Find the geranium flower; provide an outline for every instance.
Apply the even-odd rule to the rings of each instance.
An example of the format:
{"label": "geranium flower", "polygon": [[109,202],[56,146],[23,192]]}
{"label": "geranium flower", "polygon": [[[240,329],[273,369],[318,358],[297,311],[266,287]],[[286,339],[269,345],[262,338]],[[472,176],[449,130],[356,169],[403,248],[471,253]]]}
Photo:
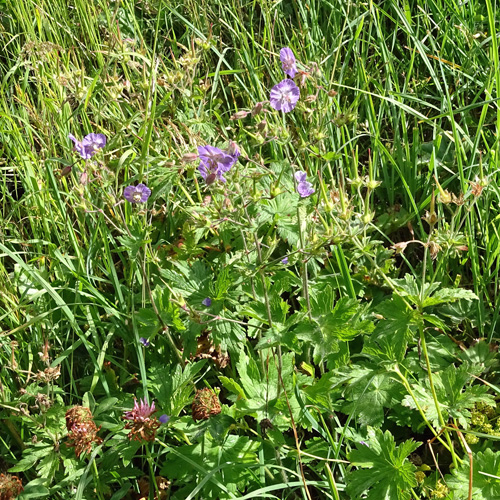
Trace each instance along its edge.
{"label": "geranium flower", "polygon": [[198,147],[198,151],[200,159],[199,170],[202,177],[208,184],[212,184],[217,179],[225,183],[226,181],[223,175],[224,173],[228,172],[237,160],[237,156],[232,155],[216,147],[207,145]]}
{"label": "geranium flower", "polygon": [[300,95],[300,90],[294,82],[295,81],[288,79],[283,80],[272,88],[270,94],[270,103],[273,108],[278,111],[282,111],[285,113],[292,111],[298,102]]}
{"label": "geranium flower", "polygon": [[74,143],[74,150],[78,152],[83,159],[90,159],[100,149],[104,148],[106,144],[107,139],[104,134],[99,134],[91,133],[84,137],[82,141],[78,141],[72,134],[68,134],[68,138],[70,138]]}
{"label": "geranium flower", "polygon": [[295,178],[297,182],[297,191],[301,197],[307,197],[313,194],[315,191],[310,182],[306,181],[306,176],[307,176],[306,172],[299,171],[295,173]]}
{"label": "geranium flower", "polygon": [[282,68],[284,72],[292,78],[294,78],[297,73],[296,60],[294,55],[291,49],[287,47],[281,49],[280,54],[280,59],[282,63]]}
{"label": "geranium flower", "polygon": [[148,199],[151,194],[151,190],[145,185],[141,183],[136,186],[127,186],[124,190],[123,194],[126,200],[132,203],[145,203]]}

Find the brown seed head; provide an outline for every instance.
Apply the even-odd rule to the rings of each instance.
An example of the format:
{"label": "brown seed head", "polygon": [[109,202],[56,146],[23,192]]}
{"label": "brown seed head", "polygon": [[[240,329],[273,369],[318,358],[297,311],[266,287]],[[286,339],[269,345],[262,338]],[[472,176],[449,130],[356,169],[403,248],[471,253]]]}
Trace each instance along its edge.
{"label": "brown seed head", "polygon": [[192,405],[192,416],[195,421],[208,419],[212,416],[219,414],[221,411],[221,406],[218,397],[212,389],[204,388],[196,392]]}
{"label": "brown seed head", "polygon": [[0,500],[12,500],[16,498],[23,490],[22,482],[17,476],[13,476],[9,474],[0,474]]}

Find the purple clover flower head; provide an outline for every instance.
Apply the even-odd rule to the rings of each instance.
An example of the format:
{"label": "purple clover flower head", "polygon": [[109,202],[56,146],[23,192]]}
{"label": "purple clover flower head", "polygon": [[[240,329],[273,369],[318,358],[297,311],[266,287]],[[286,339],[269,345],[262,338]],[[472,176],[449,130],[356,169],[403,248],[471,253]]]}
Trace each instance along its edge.
{"label": "purple clover flower head", "polygon": [[154,402],[150,405],[147,402],[145,396],[144,399],[140,399],[139,402],[134,397],[134,405],[133,409],[129,411],[125,411],[123,417],[124,420],[143,421],[148,420],[151,415],[157,411]]}
{"label": "purple clover flower head", "polygon": [[287,265],[289,261],[288,260],[288,256],[285,256],[281,261],[281,263],[285,264],[286,265]]}
{"label": "purple clover flower head", "polygon": [[225,183],[226,181],[223,174],[229,171],[238,158],[216,147],[207,145],[198,147],[198,151],[200,159],[199,170],[201,175],[207,184],[212,184],[217,179]]}
{"label": "purple clover flower head", "polygon": [[144,184],[141,183],[136,186],[127,186],[124,190],[123,194],[126,200],[132,203],[145,203],[148,199],[151,194],[151,190]]}
{"label": "purple clover flower head", "polygon": [[107,139],[104,134],[99,134],[91,133],[84,137],[82,141],[78,141],[72,134],[68,134],[68,138],[74,142],[74,150],[78,152],[83,159],[90,159],[100,149],[104,148],[106,144]]}
{"label": "purple clover flower head", "polygon": [[290,48],[286,47],[281,49],[280,54],[280,59],[282,63],[282,68],[285,73],[293,79],[297,73],[296,60],[294,54]]}
{"label": "purple clover flower head", "polygon": [[289,79],[283,80],[272,88],[270,94],[270,103],[273,108],[278,111],[282,111],[285,113],[292,111],[298,102],[300,95],[300,91],[294,81]]}
{"label": "purple clover flower head", "polygon": [[170,419],[170,416],[164,414],[159,417],[159,421],[163,424],[167,423]]}
{"label": "purple clover flower head", "polygon": [[212,301],[210,297],[206,297],[208,298],[203,299],[202,304],[206,307],[210,307],[212,303]]}
{"label": "purple clover flower head", "polygon": [[300,171],[295,172],[295,178],[297,182],[297,191],[302,198],[307,197],[313,194],[315,191],[310,182],[306,181],[306,176],[307,176],[306,172]]}
{"label": "purple clover flower head", "polygon": [[149,347],[150,345],[150,341],[147,339],[143,337],[139,337],[141,338],[139,340],[141,344],[145,347]]}

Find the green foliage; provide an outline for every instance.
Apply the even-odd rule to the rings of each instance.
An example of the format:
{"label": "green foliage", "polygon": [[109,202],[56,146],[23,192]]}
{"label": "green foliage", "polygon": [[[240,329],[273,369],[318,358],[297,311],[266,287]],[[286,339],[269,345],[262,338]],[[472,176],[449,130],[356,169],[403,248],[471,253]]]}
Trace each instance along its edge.
{"label": "green foliage", "polygon": [[307,343],[314,346],[313,354],[316,363],[327,360],[330,355],[339,352],[341,343],[350,341],[359,335],[370,333],[374,327],[372,322],[362,318],[365,309],[355,300],[344,297],[340,299],[334,305],[334,294],[331,287],[327,287],[311,299],[311,310],[312,322],[302,321],[294,330],[297,337]]}
{"label": "green foliage", "polygon": [[223,443],[219,444],[212,440],[207,438],[196,444],[178,448],[175,453],[168,454],[161,474],[178,481],[184,485],[172,498],[179,499],[187,497],[200,482],[204,483],[204,495],[208,498],[234,498],[233,494],[243,491],[252,477],[251,466],[258,464],[258,458],[256,452],[260,444],[246,436],[229,435]]}
{"label": "green foliage", "polygon": [[[456,419],[461,426],[465,426],[470,422],[471,410],[478,402],[491,406],[495,406],[494,398],[488,393],[488,387],[472,383],[473,375],[481,373],[481,368],[463,364],[458,367],[451,365],[442,372],[434,374],[433,379],[441,412],[446,422],[450,418]],[[426,380],[424,385],[418,383],[413,386],[415,398],[423,409],[427,417],[435,426],[439,428],[439,418],[434,401],[429,389],[429,385]],[[416,408],[415,401],[407,395],[402,403],[412,408]]]}
{"label": "green foliage", "polygon": [[[160,496],[151,479],[163,473],[170,498],[428,498],[432,497],[467,498],[469,464],[452,423],[460,428],[473,450],[474,498],[498,498],[498,363],[496,353],[500,317],[499,156],[499,92],[498,7],[492,0],[387,2],[221,2],[105,2],[87,1],[5,2],[0,10],[0,205],[0,474],[17,474],[25,488],[20,498],[111,500]],[[279,51],[287,45],[296,55],[300,98],[292,113],[280,113],[270,106],[270,89],[285,78]],[[209,145],[227,150],[232,140],[242,153],[223,181],[206,182],[200,174],[197,147]],[[68,443],[66,412],[77,404],[89,408],[98,429],[79,457]],[[443,451],[416,468],[407,459],[416,443],[394,444],[410,432],[437,438]],[[81,158],[67,134],[82,138],[91,133],[105,133],[108,144],[88,159]],[[145,183],[153,191],[146,203],[130,203],[123,198],[124,187]],[[194,394],[203,387],[213,390],[209,407],[193,412]],[[153,402],[157,411],[147,417],[130,417],[135,400]],[[296,173],[304,171],[315,192],[304,199],[298,194]],[[148,424],[153,426],[153,441],[143,441]],[[447,480],[436,486],[437,467]],[[85,444],[88,421],[79,439]]]}
{"label": "green foliage", "polygon": [[[472,474],[472,498],[479,500],[487,500],[499,497],[500,493],[500,483],[498,478],[500,469],[500,452],[495,452],[490,449],[488,449],[483,452],[474,453],[472,456],[473,469]],[[467,458],[462,464],[458,470],[453,470],[451,476],[446,477],[447,483],[454,491],[454,499],[460,500],[469,498],[469,481],[471,465]]]}
{"label": "green foliage", "polygon": [[402,388],[395,379],[393,374],[367,363],[363,366],[356,365],[352,366],[349,370],[340,374],[342,376],[346,378],[347,387],[345,393],[346,403],[343,408],[345,412],[364,425],[379,426],[383,424],[385,409],[395,406],[402,396]]}
{"label": "green foliage", "polygon": [[366,442],[356,444],[356,449],[350,452],[348,457],[352,465],[360,468],[351,472],[348,484],[347,491],[354,498],[360,498],[363,493],[367,492],[366,496],[368,500],[384,498],[407,500],[411,498],[411,489],[418,485],[415,477],[416,467],[406,458],[422,444],[409,439],[397,447],[390,431],[383,432],[378,429],[368,428]]}

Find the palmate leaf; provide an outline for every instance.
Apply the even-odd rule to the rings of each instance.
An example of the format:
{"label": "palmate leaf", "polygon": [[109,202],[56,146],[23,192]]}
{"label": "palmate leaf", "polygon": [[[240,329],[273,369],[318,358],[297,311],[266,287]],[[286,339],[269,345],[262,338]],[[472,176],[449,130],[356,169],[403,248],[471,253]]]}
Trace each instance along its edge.
{"label": "palmate leaf", "polygon": [[261,207],[261,212],[259,216],[259,222],[270,221],[275,223],[279,236],[287,241],[291,246],[295,246],[299,240],[299,229],[297,221],[297,205],[298,197],[287,193],[281,193],[280,195],[264,204]]}
{"label": "palmate leaf", "polygon": [[381,303],[376,309],[377,313],[384,317],[378,322],[374,331],[364,348],[365,352],[382,357],[382,358],[401,362],[405,356],[409,341],[413,338],[417,327],[418,316],[414,310],[410,308],[400,296],[394,294],[392,298]]}
{"label": "palmate leaf", "polygon": [[349,380],[346,395],[347,404],[343,405],[343,411],[348,414],[354,416],[361,423],[367,425],[381,425],[384,420],[384,409],[392,407],[395,401],[400,401],[402,388],[401,384],[395,382],[394,377],[387,371],[381,371],[379,367],[367,365],[362,367],[355,365],[348,370],[347,376]]}
{"label": "palmate leaf", "polygon": [[415,476],[416,467],[405,458],[417,449],[421,443],[409,440],[396,447],[393,435],[388,430],[384,433],[379,429],[368,427],[368,436],[366,440],[366,444],[362,443],[357,444],[357,449],[352,451],[348,457],[352,464],[359,468],[348,475],[346,492],[353,498],[359,498],[366,491],[366,500],[407,500],[411,498],[410,489],[418,485]]}
{"label": "palmate leaf", "polygon": [[423,300],[422,301],[420,286],[414,276],[408,274],[402,279],[393,280],[397,286],[399,294],[408,298],[413,304],[421,306],[423,308],[441,304],[452,303],[462,299],[469,301],[479,299],[471,290],[459,288],[440,288],[441,282],[427,283],[424,284]]}
{"label": "palmate leaf", "polygon": [[[220,378],[226,389],[235,394],[237,398],[234,407],[239,416],[249,415],[254,417],[259,421],[266,418],[274,419],[272,424],[279,427],[282,423],[285,429],[289,429],[289,421],[287,401],[283,389],[278,391],[278,387],[280,378],[278,372],[278,361],[272,350],[261,350],[263,356],[266,360],[266,374],[263,378],[257,360],[241,351],[236,365],[240,379],[236,382],[231,382],[225,377]],[[294,368],[294,356],[292,352],[281,356],[282,366],[281,376],[295,420],[297,421],[300,410],[294,392],[295,379],[292,375]]]}
{"label": "palmate leaf", "polygon": [[[500,498],[500,467],[500,452],[495,453],[488,448],[484,453],[480,452],[473,454],[473,475],[472,480],[473,484],[472,493],[473,500],[490,500]],[[453,500],[467,500],[469,492],[469,480],[470,466],[468,456],[458,469],[452,471],[452,475],[445,478],[448,486],[454,493]]]}
{"label": "palmate leaf", "polygon": [[313,318],[312,322],[304,319],[294,331],[298,338],[314,346],[314,355],[315,361],[324,360],[327,356],[339,352],[339,341],[349,341],[362,334],[371,332],[375,326],[370,320],[361,320],[361,315],[364,310],[357,301],[346,297],[339,299],[333,308],[334,294],[330,286],[311,300],[311,313]]}
{"label": "palmate leaf", "polygon": [[[462,426],[466,426],[470,419],[470,411],[478,402],[494,407],[495,403],[494,398],[488,393],[488,387],[481,385],[470,385],[472,377],[471,372],[475,374],[481,373],[481,368],[475,370],[465,363],[458,368],[452,365],[442,372],[433,375],[433,379],[440,410],[445,421],[454,417]],[[414,394],[420,406],[425,413],[427,418],[438,428],[439,424],[438,413],[427,381],[425,385],[419,384],[414,384]],[[417,408],[411,396],[406,396],[402,403],[411,408]]]}

